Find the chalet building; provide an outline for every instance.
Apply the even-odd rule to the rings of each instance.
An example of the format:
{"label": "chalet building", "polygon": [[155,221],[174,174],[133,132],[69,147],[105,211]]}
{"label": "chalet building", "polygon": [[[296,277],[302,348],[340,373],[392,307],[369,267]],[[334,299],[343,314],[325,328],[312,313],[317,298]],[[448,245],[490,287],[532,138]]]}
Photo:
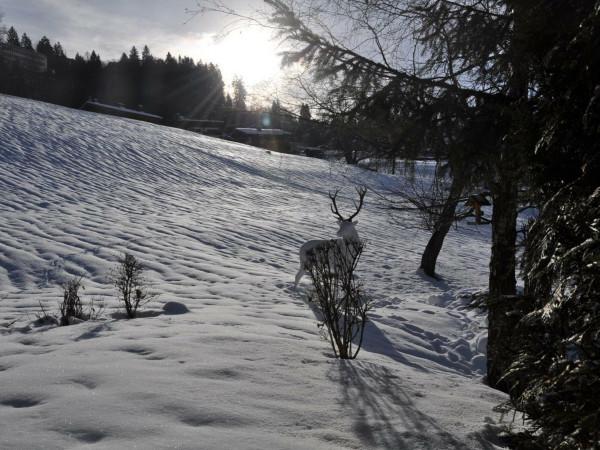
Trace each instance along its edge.
{"label": "chalet building", "polygon": [[18,64],[23,70],[31,72],[40,73],[46,72],[48,67],[46,55],[27,49],[10,45],[0,45],[0,59],[9,64]]}
{"label": "chalet building", "polygon": [[178,114],[175,124],[176,127],[188,130],[202,134],[217,137],[222,137],[224,132],[225,125],[225,121],[202,119],[192,119],[179,115]]}
{"label": "chalet building", "polygon": [[256,128],[236,128],[229,134],[229,139],[238,142],[279,152],[289,153],[291,149],[290,141],[291,133],[280,129]]}
{"label": "chalet building", "polygon": [[116,106],[101,103],[94,100],[87,100],[81,108],[82,109],[87,111],[128,118],[138,120],[154,123],[162,123],[164,117],[144,112],[140,109],[136,110],[127,108],[120,104]]}

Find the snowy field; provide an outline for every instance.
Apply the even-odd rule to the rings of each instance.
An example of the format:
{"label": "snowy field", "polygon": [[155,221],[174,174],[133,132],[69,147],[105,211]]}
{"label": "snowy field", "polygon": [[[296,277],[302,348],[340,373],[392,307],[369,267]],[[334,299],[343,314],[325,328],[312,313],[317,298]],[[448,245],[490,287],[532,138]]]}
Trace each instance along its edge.
{"label": "snowy field", "polygon": [[[489,252],[489,227],[465,226],[451,232],[440,257],[439,271],[445,280],[435,283],[415,271],[429,234],[414,228],[417,218],[408,215],[393,222],[368,193],[357,230],[368,243],[358,271],[375,303],[361,353],[356,361],[336,361],[305,299],[310,280],[305,276],[297,292],[293,288],[299,246],[309,238],[333,238],[337,229],[326,192],[341,187],[340,211],[350,211],[354,184],[365,184],[381,191],[396,185],[399,179],[324,161],[270,152],[156,125],[94,114],[0,95],[0,449],[154,449],[501,449],[495,436],[500,416],[491,409],[506,397],[481,383],[485,368],[485,323],[482,316],[467,308],[461,295],[486,288]],[[131,252],[145,264],[151,289],[158,294],[137,320],[123,320],[108,275],[123,251]],[[56,312],[63,280],[82,276],[84,302],[103,300],[108,307],[100,320],[64,327],[34,326],[41,305]]]}

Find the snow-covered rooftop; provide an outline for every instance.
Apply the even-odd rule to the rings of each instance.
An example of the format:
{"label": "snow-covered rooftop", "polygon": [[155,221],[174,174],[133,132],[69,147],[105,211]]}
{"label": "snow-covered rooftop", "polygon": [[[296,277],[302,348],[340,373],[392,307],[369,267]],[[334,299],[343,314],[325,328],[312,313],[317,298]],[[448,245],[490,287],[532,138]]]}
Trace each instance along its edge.
{"label": "snow-covered rooftop", "polygon": [[236,128],[235,130],[241,133],[249,135],[273,136],[284,136],[289,135],[292,133],[279,129],[257,128]]}
{"label": "snow-covered rooftop", "polygon": [[148,113],[143,111],[127,108],[123,106],[116,106],[102,103],[95,101],[89,101],[89,100],[84,103],[83,109],[87,106],[91,107],[95,107],[109,111],[112,111],[118,113],[124,113],[136,115],[154,119],[159,120],[163,120],[162,116],[157,115]]}

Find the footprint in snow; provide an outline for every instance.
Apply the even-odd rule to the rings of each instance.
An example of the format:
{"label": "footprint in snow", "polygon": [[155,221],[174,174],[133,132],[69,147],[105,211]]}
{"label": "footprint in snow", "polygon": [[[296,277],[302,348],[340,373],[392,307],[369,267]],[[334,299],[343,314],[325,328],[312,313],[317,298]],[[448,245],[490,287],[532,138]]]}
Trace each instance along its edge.
{"label": "footprint in snow", "polygon": [[33,407],[42,403],[42,399],[32,396],[23,395],[25,396],[16,396],[2,400],[0,400],[0,405],[6,406],[14,408],[28,408]]}

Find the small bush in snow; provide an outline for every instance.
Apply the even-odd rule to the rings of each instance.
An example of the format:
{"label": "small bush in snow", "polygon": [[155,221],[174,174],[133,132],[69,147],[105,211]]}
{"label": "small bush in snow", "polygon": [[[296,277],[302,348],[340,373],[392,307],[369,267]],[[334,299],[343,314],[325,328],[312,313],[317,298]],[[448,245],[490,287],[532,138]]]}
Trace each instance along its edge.
{"label": "small bush in snow", "polygon": [[105,308],[105,304],[103,299],[99,298],[92,298],[89,307],[87,315],[87,320],[97,320],[101,318]]}
{"label": "small bush in snow", "polygon": [[40,311],[34,315],[36,315],[36,321],[34,322],[36,326],[53,325],[59,325],[59,322],[54,315],[48,313],[40,301],[39,300]]}
{"label": "small bush in snow", "polygon": [[132,254],[125,253],[114,270],[113,275],[113,282],[119,293],[119,299],[123,304],[126,313],[129,318],[135,318],[137,313],[138,308],[149,301],[151,296],[147,291],[144,278],[143,277],[144,267]]}
{"label": "small bush in snow", "polygon": [[83,286],[81,282],[81,278],[69,280],[62,285],[63,291],[63,299],[61,303],[59,303],[60,323],[61,326],[65,326],[73,323],[73,319],[85,320],[86,319],[81,299],[79,295],[79,289],[83,289]]}
{"label": "small bush in snow", "polygon": [[328,243],[315,249],[309,256],[310,263],[308,267],[314,288],[313,300],[316,304],[322,316],[323,324],[327,329],[333,350],[337,357],[344,359],[354,359],[361,348],[370,302],[363,292],[362,285],[355,276],[355,270],[364,247],[364,243],[360,241],[354,241],[345,245],[339,245],[338,240],[333,240]]}

